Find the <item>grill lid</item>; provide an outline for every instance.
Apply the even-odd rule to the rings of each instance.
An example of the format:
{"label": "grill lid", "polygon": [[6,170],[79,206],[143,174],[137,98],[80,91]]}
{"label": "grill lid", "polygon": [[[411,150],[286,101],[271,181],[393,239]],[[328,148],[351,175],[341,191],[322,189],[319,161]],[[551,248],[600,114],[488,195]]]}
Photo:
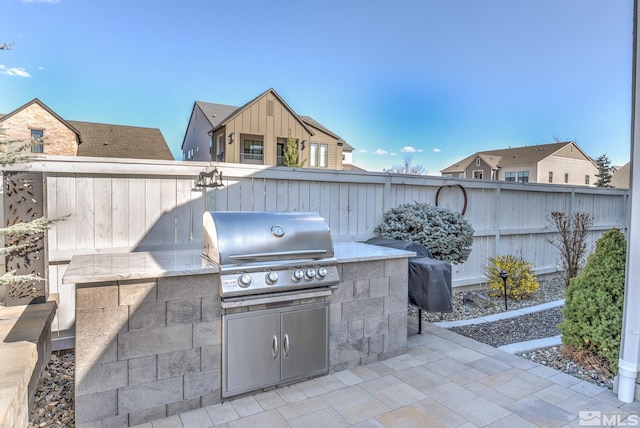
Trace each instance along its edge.
{"label": "grill lid", "polygon": [[232,266],[258,264],[269,262],[289,262],[295,260],[318,260],[335,257],[329,228],[323,218],[312,212],[205,212],[203,218],[203,255],[221,266]]}

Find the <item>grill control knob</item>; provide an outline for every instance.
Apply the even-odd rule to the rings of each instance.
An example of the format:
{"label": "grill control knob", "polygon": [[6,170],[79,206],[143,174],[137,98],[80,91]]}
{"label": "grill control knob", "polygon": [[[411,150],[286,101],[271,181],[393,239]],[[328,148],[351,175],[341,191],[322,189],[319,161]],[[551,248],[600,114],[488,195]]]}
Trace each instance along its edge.
{"label": "grill control knob", "polygon": [[322,267],[321,267],[316,271],[318,272],[316,274],[318,278],[322,278],[326,277],[326,276],[328,272],[326,268]]}
{"label": "grill control knob", "polygon": [[306,270],[305,275],[305,279],[310,280],[314,278],[316,274],[316,271],[312,268],[310,268]]}
{"label": "grill control knob", "polygon": [[277,272],[270,272],[266,274],[265,280],[267,284],[272,285],[276,283],[278,281],[279,277]]}
{"label": "grill control knob", "polygon": [[292,275],[292,280],[295,282],[299,282],[304,277],[304,273],[303,270],[297,269],[299,270],[295,270]]}
{"label": "grill control knob", "polygon": [[238,279],[238,285],[243,288],[248,288],[251,283],[251,276],[247,274],[242,274]]}

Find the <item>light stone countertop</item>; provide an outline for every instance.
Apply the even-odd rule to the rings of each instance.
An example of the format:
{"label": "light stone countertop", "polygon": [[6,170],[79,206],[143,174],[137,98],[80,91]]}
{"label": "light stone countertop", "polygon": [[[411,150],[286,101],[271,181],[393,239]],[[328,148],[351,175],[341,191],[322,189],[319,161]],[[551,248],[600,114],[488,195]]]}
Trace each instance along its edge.
{"label": "light stone countertop", "polygon": [[218,265],[210,262],[203,258],[200,250],[169,250],[153,252],[107,253],[87,255],[74,255],[68,266],[62,279],[62,283],[92,283],[121,280],[150,278],[219,273]]}
{"label": "light stone countertop", "polygon": [[[88,255],[74,255],[68,266],[62,279],[62,284],[91,283],[136,279],[219,273],[219,266],[204,259],[199,250],[169,250],[152,252],[104,253]],[[416,254],[412,252],[354,242],[335,242],[334,251],[338,263],[344,263],[414,257]]]}

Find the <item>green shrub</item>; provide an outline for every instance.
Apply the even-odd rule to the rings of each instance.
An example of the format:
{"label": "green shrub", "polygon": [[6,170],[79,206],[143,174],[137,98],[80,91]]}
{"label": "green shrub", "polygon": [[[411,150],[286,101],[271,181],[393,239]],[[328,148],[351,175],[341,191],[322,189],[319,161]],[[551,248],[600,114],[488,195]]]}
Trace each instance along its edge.
{"label": "green shrub", "polygon": [[610,229],[596,243],[596,251],[589,256],[582,273],[572,280],[566,292],[565,305],[563,311],[565,319],[558,327],[562,334],[563,343],[578,349],[587,349],[609,360],[613,372],[617,372],[617,365],[619,356],[622,324],[626,253],[626,241],[622,233],[617,229]]}
{"label": "green shrub", "polygon": [[504,296],[504,284],[503,279],[498,275],[502,269],[508,274],[507,283],[507,297],[518,300],[526,297],[538,290],[539,284],[533,272],[532,264],[518,257],[508,255],[506,256],[496,256],[489,259],[489,264],[486,266],[485,271],[491,294],[495,296]]}
{"label": "green shrub", "polygon": [[407,204],[391,209],[385,213],[381,224],[376,227],[374,231],[384,238],[418,242],[422,244],[429,249],[435,259],[445,260],[455,264],[462,263],[468,259],[473,241],[473,235],[474,231],[469,222],[458,213],[448,209],[415,202],[411,204]]}

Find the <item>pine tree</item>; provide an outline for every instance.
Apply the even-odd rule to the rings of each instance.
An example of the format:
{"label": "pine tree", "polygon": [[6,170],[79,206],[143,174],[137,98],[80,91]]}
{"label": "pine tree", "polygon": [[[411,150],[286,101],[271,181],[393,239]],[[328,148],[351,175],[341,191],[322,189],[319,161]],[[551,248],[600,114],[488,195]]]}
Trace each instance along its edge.
{"label": "pine tree", "polygon": [[606,154],[603,154],[595,160],[598,168],[598,174],[596,174],[597,180],[595,184],[596,187],[613,187],[610,185],[611,179],[611,162]]}
{"label": "pine tree", "polygon": [[301,167],[304,165],[304,161],[299,163],[298,158],[299,154],[298,150],[297,141],[291,134],[290,129],[284,154],[284,162],[285,166],[290,167]]}

